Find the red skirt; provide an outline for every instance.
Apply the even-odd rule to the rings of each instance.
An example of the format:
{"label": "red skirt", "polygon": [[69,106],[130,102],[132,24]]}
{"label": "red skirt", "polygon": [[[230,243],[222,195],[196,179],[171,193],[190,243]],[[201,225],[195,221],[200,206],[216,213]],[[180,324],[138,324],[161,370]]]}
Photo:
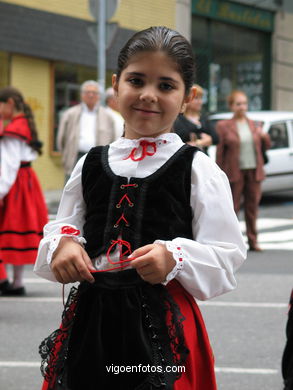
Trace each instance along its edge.
{"label": "red skirt", "polygon": [[190,352],[185,363],[185,373],[174,383],[174,390],[216,390],[217,388],[214,367],[214,356],[210,344],[204,321],[201,314],[200,310],[193,297],[182,287],[180,283],[173,279],[166,287],[179,307],[181,312],[185,319],[182,324],[186,345]]}
{"label": "red skirt", "polygon": [[15,182],[9,192],[4,199],[4,205],[0,209],[0,257],[6,264],[21,265],[34,263],[37,255],[38,246],[43,234],[43,228],[48,220],[48,213],[44,198],[37,176],[31,167],[27,166],[20,168]]}
{"label": "red skirt", "polygon": [[[214,368],[214,360],[204,322],[199,309],[194,299],[178,282],[174,280],[168,284],[167,288],[168,292],[179,307],[179,310],[184,319],[182,323],[184,340],[189,352],[183,366],[182,375],[177,379],[172,387],[173,390],[217,390]],[[51,377],[50,381],[51,385],[45,380],[43,384],[42,390],[57,390],[58,386],[56,382],[58,381],[54,371],[56,367],[61,367],[68,362],[69,354],[65,359],[62,350],[65,344],[69,345],[66,340],[72,336],[71,323],[76,321],[75,313],[76,311],[76,298],[74,298],[69,305],[63,318],[62,324],[60,330],[53,332],[51,341],[41,344],[40,352],[45,352],[47,360],[43,361],[42,367],[50,367],[51,371]],[[97,337],[96,326],[89,332],[91,343]],[[84,346],[82,342],[75,351],[74,354],[77,358]],[[99,359],[93,357],[89,362],[97,366]],[[85,330],[83,325],[82,330],[80,334],[79,341],[85,337]],[[63,383],[64,387],[60,386],[60,389],[68,390],[72,387]],[[96,317],[100,318],[96,311],[94,315],[90,317],[91,322]],[[149,385],[149,387],[138,387],[141,388],[153,389],[158,387]],[[51,349],[51,353],[47,355],[47,349],[48,345]],[[85,378],[87,375],[85,367],[82,377]],[[119,354],[121,349],[117,348],[115,354]],[[168,312],[166,322],[169,323]],[[141,326],[136,322],[138,328]],[[138,358],[137,364],[141,362]],[[109,318],[110,323],[113,318]],[[61,361],[58,356],[62,356]],[[84,321],[88,322],[88,318]],[[114,332],[110,332],[112,336]],[[82,317],[85,317],[84,312]],[[60,383],[64,382],[61,379]],[[98,320],[103,322],[102,319]],[[87,315],[87,309],[85,309]],[[130,386],[129,388],[135,388]]]}

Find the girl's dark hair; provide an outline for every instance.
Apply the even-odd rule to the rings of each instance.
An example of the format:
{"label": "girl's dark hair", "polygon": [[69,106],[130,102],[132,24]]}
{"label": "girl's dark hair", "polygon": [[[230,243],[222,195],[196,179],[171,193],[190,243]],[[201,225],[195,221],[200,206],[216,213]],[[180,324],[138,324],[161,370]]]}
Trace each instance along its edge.
{"label": "girl's dark hair", "polygon": [[136,33],[131,37],[121,50],[118,57],[117,78],[119,80],[121,73],[127,66],[133,56],[141,52],[148,51],[163,51],[177,64],[178,70],[181,75],[185,85],[185,93],[188,94],[194,82],[195,72],[195,66],[191,44],[180,34],[178,32],[163,26],[154,26]]}
{"label": "girl's dark hair", "polygon": [[29,105],[25,102],[23,97],[19,90],[13,87],[5,87],[0,90],[0,102],[7,102],[9,98],[12,98],[14,102],[16,110],[23,112],[28,121],[29,127],[31,132],[32,140],[29,145],[40,154],[42,154],[42,142],[38,138],[38,134],[33,114],[31,109]]}

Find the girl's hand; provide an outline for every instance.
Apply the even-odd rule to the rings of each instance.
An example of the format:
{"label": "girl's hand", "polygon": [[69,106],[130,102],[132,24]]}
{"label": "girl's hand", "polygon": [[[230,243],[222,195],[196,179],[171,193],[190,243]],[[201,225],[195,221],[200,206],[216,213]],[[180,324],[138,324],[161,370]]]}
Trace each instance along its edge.
{"label": "girl's hand", "polygon": [[94,270],[91,260],[82,246],[69,237],[63,237],[60,242],[56,250],[53,255],[51,266],[52,271],[58,282],[65,284],[69,283],[73,283],[77,281],[82,281],[86,280],[91,283],[93,283],[95,279],[89,271]]}
{"label": "girl's hand", "polygon": [[172,270],[176,264],[176,262],[173,257],[172,253],[168,251],[165,245],[159,244],[150,244],[137,249],[130,255],[137,258],[129,263],[138,273],[142,279],[152,284],[156,284],[161,283],[165,281],[166,277]]}

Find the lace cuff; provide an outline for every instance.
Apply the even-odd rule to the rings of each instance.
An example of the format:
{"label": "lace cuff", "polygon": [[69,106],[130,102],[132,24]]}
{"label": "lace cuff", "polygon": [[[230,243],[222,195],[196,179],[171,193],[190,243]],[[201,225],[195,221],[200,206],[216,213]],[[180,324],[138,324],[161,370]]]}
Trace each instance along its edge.
{"label": "lace cuff", "polygon": [[86,242],[85,238],[76,235],[80,233],[79,230],[72,228],[68,226],[65,226],[61,228],[61,232],[60,234],[56,234],[50,237],[48,253],[47,254],[47,263],[49,264],[51,263],[53,254],[56,249],[57,248],[62,237],[70,237],[76,242],[83,246]]}
{"label": "lace cuff", "polygon": [[155,243],[157,244],[161,244],[166,246],[167,250],[171,252],[176,263],[172,270],[166,277],[166,280],[161,284],[165,285],[171,280],[175,278],[182,269],[183,268],[184,260],[187,256],[184,253],[180,245],[176,245],[173,241],[168,241],[156,240]]}

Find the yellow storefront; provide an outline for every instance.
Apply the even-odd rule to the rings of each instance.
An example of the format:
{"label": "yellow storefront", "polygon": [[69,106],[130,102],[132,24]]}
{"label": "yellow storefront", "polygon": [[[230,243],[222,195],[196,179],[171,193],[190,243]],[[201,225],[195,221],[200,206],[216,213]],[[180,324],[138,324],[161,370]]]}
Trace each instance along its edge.
{"label": "yellow storefront", "polygon": [[[41,2],[37,0],[5,0],[0,2],[0,87],[12,85],[20,89],[34,112],[40,137],[44,144],[44,154],[33,164],[41,181],[43,190],[53,190],[62,188],[64,181],[64,176],[59,154],[56,150],[54,141],[58,122],[58,111],[78,101],[78,87],[84,80],[97,78],[96,55],[96,48],[86,41],[90,39],[84,28],[95,22],[88,9],[88,0],[76,0],[68,6],[68,0],[52,0],[48,2]],[[166,25],[175,28],[176,0],[169,0],[141,2],[140,0],[121,0],[110,22],[116,22],[126,38],[134,31],[154,25]],[[107,75],[106,82],[109,87],[110,77],[115,68],[115,58],[119,50],[117,44],[107,56]],[[83,33],[83,40],[75,50],[75,32],[79,37]],[[5,24],[10,26],[12,30],[5,30],[7,39],[3,37]]]}

